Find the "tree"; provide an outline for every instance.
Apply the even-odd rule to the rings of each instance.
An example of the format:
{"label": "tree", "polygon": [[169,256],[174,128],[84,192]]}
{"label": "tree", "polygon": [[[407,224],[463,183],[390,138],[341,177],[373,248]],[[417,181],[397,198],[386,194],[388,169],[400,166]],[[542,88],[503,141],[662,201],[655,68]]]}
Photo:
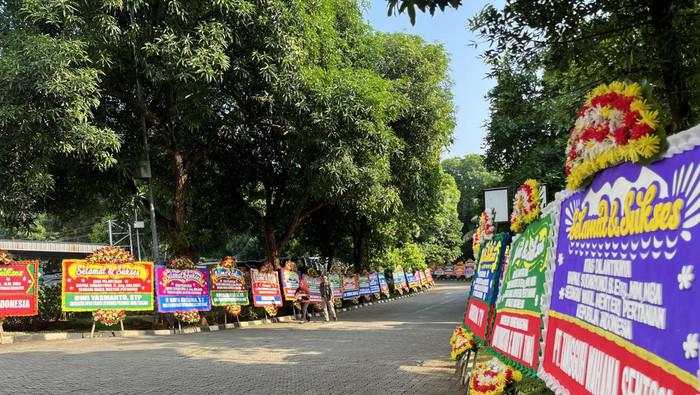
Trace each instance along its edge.
{"label": "tree", "polygon": [[[0,111],[18,110],[12,106],[39,98],[50,113],[52,103],[77,103],[82,112],[76,111],[22,126],[37,131],[45,124],[69,129],[71,117],[95,129],[89,140],[36,144],[41,160],[52,165],[41,171],[54,177],[56,185],[44,192],[46,203],[26,210],[27,223],[40,212],[75,213],[84,202],[73,197],[85,194],[94,202],[96,217],[116,215],[143,206],[146,187],[131,177],[135,169],[150,156],[158,225],[166,230],[165,246],[170,254],[194,256],[234,249],[250,252],[239,236],[258,232],[268,260],[275,262],[308,221],[316,221],[319,213],[339,214],[344,220],[343,240],[353,243],[327,243],[327,237],[307,237],[328,253],[350,247],[366,266],[370,249],[415,241],[430,225],[430,216],[447,206],[438,159],[442,148],[452,139],[453,107],[447,77],[447,58],[442,48],[411,36],[374,33],[364,21],[356,0],[324,0],[317,2],[272,0],[263,2],[249,0],[193,1],[184,6],[179,1],[71,2],[48,0],[0,4],[3,35],[30,33],[50,43],[42,51],[59,51],[61,43],[72,43],[80,49],[58,74],[65,76],[74,69],[84,74],[88,84],[67,98],[37,95],[44,87],[28,85],[26,94],[7,106],[0,100]],[[27,83],[10,62],[2,74],[11,87]],[[77,161],[46,153],[66,148],[60,144],[78,145],[70,153]],[[432,243],[448,240],[442,225],[434,227]],[[42,58],[40,52],[27,63],[29,72]]]}
{"label": "tree", "polygon": [[355,2],[337,0],[324,3],[322,11],[303,2],[293,3],[288,14],[271,26],[282,37],[263,66],[254,58],[246,68],[242,84],[238,69],[226,74],[224,80],[224,91],[230,107],[237,110],[224,115],[222,130],[226,140],[222,148],[228,152],[235,151],[241,160],[222,165],[221,171],[226,178],[239,180],[240,188],[234,185],[227,193],[238,193],[247,204],[246,211],[262,232],[267,260],[275,261],[302,226],[314,213],[329,206],[347,201],[359,202],[380,194],[389,175],[388,155],[396,147],[396,140],[388,126],[402,102],[391,83],[370,70],[357,68],[352,61],[354,51],[358,50],[354,42],[361,40],[367,29]]}
{"label": "tree", "polygon": [[573,4],[568,1],[508,1],[502,11],[488,6],[470,21],[470,26],[492,45],[485,53],[485,58],[492,63],[502,60],[505,54],[520,66],[535,70],[541,67],[551,78],[575,80],[576,85],[548,86],[550,96],[577,93],[574,98],[578,103],[585,92],[601,82],[609,82],[616,79],[646,80],[656,87],[658,95],[670,117],[667,129],[672,134],[698,122],[698,101],[697,76],[700,48],[698,13],[700,5],[692,0],[668,1],[664,0],[624,1],[598,0]]}
{"label": "tree", "polygon": [[460,192],[452,175],[441,171],[442,184],[439,190],[439,198],[441,202],[438,209],[427,218],[421,225],[421,230],[416,240],[424,253],[426,262],[430,264],[442,264],[451,262],[460,255],[460,247],[462,243],[462,230],[463,224],[460,220],[459,215]]}
{"label": "tree", "polygon": [[[588,2],[508,0],[502,10],[490,4],[469,20],[469,26],[485,40],[487,45],[483,58],[492,67],[489,76],[497,80],[497,86],[490,91],[487,97],[491,105],[491,116],[487,124],[486,149],[486,164],[489,169],[502,171],[504,182],[512,186],[529,177],[538,178],[554,189],[563,185],[562,165],[566,140],[578,107],[589,90],[601,83],[619,79],[649,82],[667,117],[666,131],[672,134],[695,124],[700,120],[700,40],[699,3],[691,0],[666,1],[662,0],[628,1],[597,0]],[[441,0],[418,1],[410,0],[398,1],[390,0],[390,11],[399,5],[400,10],[419,5],[422,10],[432,10],[446,3]]]}
{"label": "tree", "polygon": [[416,8],[422,12],[429,11],[432,16],[438,8],[442,11],[449,7],[458,8],[461,4],[461,0],[388,0],[389,6],[388,15],[390,16],[395,12],[399,14],[406,12],[409,16],[411,23],[415,25]]}
{"label": "tree", "polygon": [[485,165],[485,159],[483,155],[477,154],[468,154],[460,158],[450,158],[443,161],[442,166],[446,173],[450,174],[454,179],[460,194],[458,206],[459,219],[462,224],[461,233],[463,234],[473,228],[472,222],[472,218],[481,214],[484,210],[483,201],[483,191],[488,188],[498,186],[502,181],[502,176],[498,173],[488,170]]}
{"label": "tree", "polygon": [[568,97],[564,100],[553,98],[546,93],[549,85],[534,72],[526,70],[518,70],[508,64],[504,64],[495,69],[497,85],[486,94],[490,104],[490,117],[486,124],[487,133],[485,137],[486,147],[486,163],[488,169],[500,171],[503,175],[503,183],[511,188],[515,188],[528,178],[534,178],[547,185],[552,192],[564,187],[564,153],[571,123],[576,111],[574,101]]}
{"label": "tree", "polygon": [[55,196],[60,169],[65,163],[78,164],[101,173],[115,165],[117,152],[121,145],[120,137],[114,131],[95,122],[94,113],[101,100],[100,85],[104,75],[91,62],[87,43],[83,40],[52,33],[54,25],[48,24],[36,25],[24,21],[32,15],[20,4],[13,2],[0,2],[0,94],[0,170],[0,217],[6,226],[29,225]]}

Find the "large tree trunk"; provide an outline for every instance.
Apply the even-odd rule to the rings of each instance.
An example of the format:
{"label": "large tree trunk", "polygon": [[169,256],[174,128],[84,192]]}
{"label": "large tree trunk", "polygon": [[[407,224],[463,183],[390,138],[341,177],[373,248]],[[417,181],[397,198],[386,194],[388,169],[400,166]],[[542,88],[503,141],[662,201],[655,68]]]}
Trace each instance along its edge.
{"label": "large tree trunk", "polygon": [[366,254],[365,253],[367,249],[367,236],[366,232],[367,228],[366,221],[363,217],[353,226],[353,262],[356,272],[360,273],[364,267],[368,267],[365,263]]}
{"label": "large tree trunk", "polygon": [[665,93],[671,110],[671,123],[669,133],[674,133],[680,131],[686,127],[691,111],[688,78],[682,65],[683,60],[680,48],[681,44],[679,35],[674,26],[674,21],[676,14],[672,1],[666,0],[651,0],[650,5],[651,22],[654,32],[654,40],[661,67],[661,74],[665,89]]}
{"label": "large tree trunk", "polygon": [[265,250],[267,262],[272,263],[274,267],[279,267],[279,249],[280,247],[276,237],[274,228],[265,218],[263,221],[263,233],[265,245]]}
{"label": "large tree trunk", "polygon": [[174,191],[173,200],[174,221],[171,227],[170,232],[173,253],[178,256],[194,256],[194,252],[186,236],[187,212],[187,201],[188,173],[184,158],[181,152],[175,150],[172,154],[172,168],[175,187]]}

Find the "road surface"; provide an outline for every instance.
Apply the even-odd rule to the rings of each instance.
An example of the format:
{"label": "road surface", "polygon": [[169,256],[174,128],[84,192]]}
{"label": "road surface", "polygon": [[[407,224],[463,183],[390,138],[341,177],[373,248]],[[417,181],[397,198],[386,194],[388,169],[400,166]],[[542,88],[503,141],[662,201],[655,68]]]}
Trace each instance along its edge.
{"label": "road surface", "polygon": [[441,282],[431,292],[384,304],[379,304],[340,314],[340,321],[331,323],[313,322],[308,324],[284,323],[234,330],[162,337],[124,338],[103,338],[63,341],[48,341],[0,346],[0,393],[214,393],[239,393],[372,394],[399,393],[422,394],[456,394],[459,390],[453,374],[453,364],[449,359],[449,338],[456,322],[461,320],[465,305],[466,284],[461,282]]}

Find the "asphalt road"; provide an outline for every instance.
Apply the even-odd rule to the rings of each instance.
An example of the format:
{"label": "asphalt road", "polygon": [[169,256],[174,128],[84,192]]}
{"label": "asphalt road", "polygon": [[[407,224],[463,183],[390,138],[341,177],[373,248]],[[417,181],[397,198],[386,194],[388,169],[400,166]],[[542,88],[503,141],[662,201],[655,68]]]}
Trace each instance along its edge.
{"label": "asphalt road", "polygon": [[430,292],[390,303],[380,304],[341,314],[339,322],[287,323],[224,331],[162,337],[126,338],[103,338],[63,341],[48,341],[0,346],[0,393],[225,393],[384,394],[388,393],[453,394],[460,392],[453,374],[453,364],[449,359],[449,338],[456,322],[461,320],[465,305],[466,282],[441,282]]}

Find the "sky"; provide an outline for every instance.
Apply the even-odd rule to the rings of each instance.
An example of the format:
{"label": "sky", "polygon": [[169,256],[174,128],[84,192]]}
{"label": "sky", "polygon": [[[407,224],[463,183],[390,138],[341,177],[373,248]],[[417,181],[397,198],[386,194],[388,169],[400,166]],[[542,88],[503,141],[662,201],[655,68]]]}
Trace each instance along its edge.
{"label": "sky", "polygon": [[[417,13],[415,26],[411,26],[409,18],[406,14],[387,16],[387,0],[371,0],[365,12],[365,17],[375,29],[386,32],[400,32],[419,35],[429,42],[438,42],[443,44],[450,57],[450,71],[456,108],[456,125],[453,145],[443,154],[443,158],[462,156],[468,153],[483,153],[482,143],[485,131],[483,125],[488,116],[488,104],[484,98],[488,90],[494,85],[494,81],[485,78],[488,69],[479,56],[485,47],[482,43],[476,48],[471,44],[479,40],[466,26],[468,18],[474,15],[492,1],[478,0],[463,1],[463,5],[456,10],[448,7],[445,12],[436,11],[435,15]],[[502,0],[496,0],[497,5],[502,6]]]}

